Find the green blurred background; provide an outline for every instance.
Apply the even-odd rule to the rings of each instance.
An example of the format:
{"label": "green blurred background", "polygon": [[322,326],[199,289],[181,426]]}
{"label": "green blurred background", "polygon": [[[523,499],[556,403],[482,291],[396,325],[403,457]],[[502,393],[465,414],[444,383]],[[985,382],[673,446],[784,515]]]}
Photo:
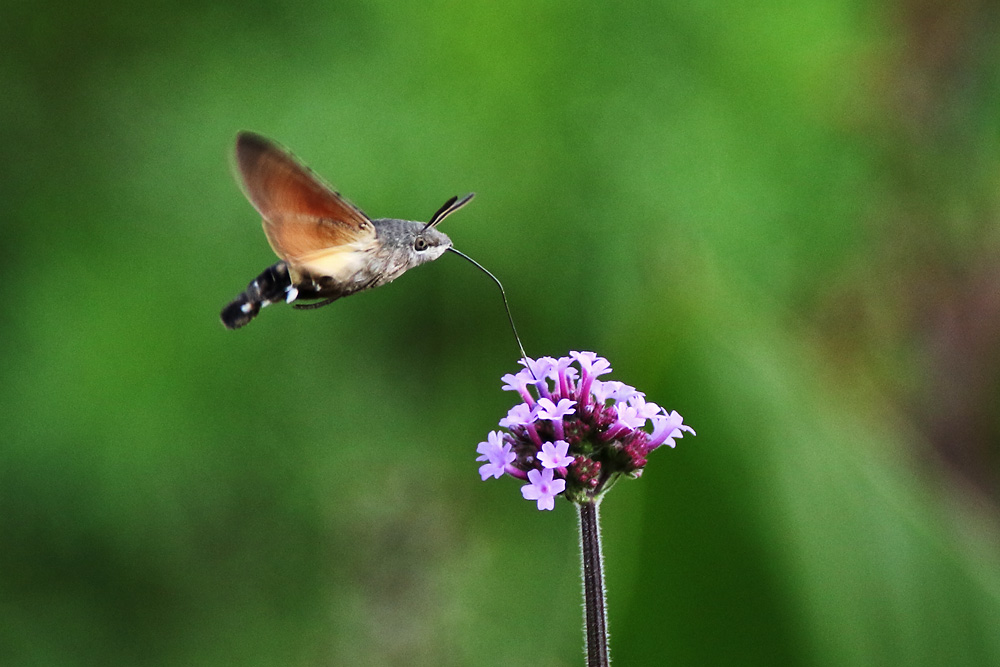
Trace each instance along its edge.
{"label": "green blurred background", "polygon": [[499,383],[518,357],[495,286],[454,255],[385,287],[310,313],[276,305],[243,331],[225,331],[217,312],[274,258],[229,169],[235,132],[253,129],[285,144],[372,216],[426,220],[448,196],[476,190],[476,202],[443,225],[458,246],[502,277],[529,355],[593,349],[611,359],[614,375],[682,414],[700,433],[654,455],[643,479],[618,485],[602,507],[613,653],[620,665],[1000,665],[1000,412],[1000,20],[991,3],[964,1],[717,3],[443,2],[6,2],[0,12],[0,197],[4,256],[0,289],[0,665],[578,665],[583,663],[575,515],[567,502],[544,514],[522,499],[514,480],[479,482],[474,448],[513,403]]}

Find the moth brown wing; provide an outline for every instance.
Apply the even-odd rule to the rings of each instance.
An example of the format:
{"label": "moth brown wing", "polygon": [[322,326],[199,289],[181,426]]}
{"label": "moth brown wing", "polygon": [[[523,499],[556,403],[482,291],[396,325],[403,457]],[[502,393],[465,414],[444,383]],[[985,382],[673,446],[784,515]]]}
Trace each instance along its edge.
{"label": "moth brown wing", "polygon": [[307,167],[298,162],[292,155],[277,144],[257,134],[241,131],[236,140],[236,162],[246,196],[263,218],[263,227],[269,242],[276,254],[294,267],[309,257],[344,246],[356,248],[374,242],[375,232],[372,222],[365,214],[324,183]]}

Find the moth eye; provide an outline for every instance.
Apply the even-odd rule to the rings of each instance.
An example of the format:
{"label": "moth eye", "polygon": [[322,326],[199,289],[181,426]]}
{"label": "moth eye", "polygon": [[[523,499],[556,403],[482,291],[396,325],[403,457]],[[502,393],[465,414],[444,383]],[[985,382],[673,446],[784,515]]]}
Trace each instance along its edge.
{"label": "moth eye", "polygon": [[414,249],[417,251],[422,251],[424,250],[429,246],[425,238],[421,236],[417,236],[414,241]]}

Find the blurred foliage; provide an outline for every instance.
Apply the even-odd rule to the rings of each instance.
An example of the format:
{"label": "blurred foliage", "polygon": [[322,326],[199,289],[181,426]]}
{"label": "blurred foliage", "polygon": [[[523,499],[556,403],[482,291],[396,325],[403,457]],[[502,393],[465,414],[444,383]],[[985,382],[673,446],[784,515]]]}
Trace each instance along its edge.
{"label": "blurred foliage", "polygon": [[243,331],[224,331],[217,311],[274,259],[227,163],[236,130],[253,129],[284,143],[371,215],[425,220],[449,195],[478,191],[475,203],[444,225],[454,242],[504,279],[529,355],[593,349],[612,360],[614,375],[684,415],[700,434],[656,455],[642,480],[619,485],[602,507],[613,654],[622,665],[1000,665],[1000,567],[998,561],[1000,330],[1000,44],[996,9],[978,2],[648,3],[509,2],[87,3],[6,1],[0,26],[0,133],[7,158],[0,167],[4,246],[0,318],[0,665],[571,665],[583,663],[575,518],[568,503],[539,514],[508,480],[479,483],[474,448],[510,406],[498,379],[518,358],[495,287],[452,256],[413,272],[391,286],[309,313],[275,306]]}

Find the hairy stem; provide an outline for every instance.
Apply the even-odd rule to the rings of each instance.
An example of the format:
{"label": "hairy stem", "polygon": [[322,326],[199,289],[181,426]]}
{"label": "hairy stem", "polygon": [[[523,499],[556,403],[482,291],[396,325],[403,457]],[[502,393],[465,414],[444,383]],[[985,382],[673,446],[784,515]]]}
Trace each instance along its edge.
{"label": "hairy stem", "polygon": [[588,502],[582,502],[577,505],[579,521],[581,545],[582,573],[584,588],[584,599],[587,663],[588,667],[607,667],[610,663],[609,655],[602,554],[599,524],[599,500]]}

